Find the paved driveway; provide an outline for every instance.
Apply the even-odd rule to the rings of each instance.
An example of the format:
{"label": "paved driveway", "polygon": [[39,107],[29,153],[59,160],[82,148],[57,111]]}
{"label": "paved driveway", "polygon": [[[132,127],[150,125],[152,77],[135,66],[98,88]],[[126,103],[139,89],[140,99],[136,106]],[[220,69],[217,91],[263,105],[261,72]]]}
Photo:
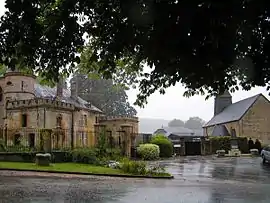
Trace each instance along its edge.
{"label": "paved driveway", "polygon": [[167,166],[169,171],[175,175],[175,180],[130,179],[86,177],[82,178],[78,177],[70,178],[68,177],[60,178],[56,176],[50,177],[20,177],[19,173],[12,174],[9,172],[0,172],[0,194],[1,202],[41,202],[72,202],[111,203],[115,202],[126,203],[139,203],[143,202],[156,203],[207,202],[211,203],[218,202],[234,202],[239,203],[270,202],[270,166],[262,166],[260,158],[234,158],[214,159],[210,157],[194,157],[190,158],[181,158],[174,160],[160,162]]}

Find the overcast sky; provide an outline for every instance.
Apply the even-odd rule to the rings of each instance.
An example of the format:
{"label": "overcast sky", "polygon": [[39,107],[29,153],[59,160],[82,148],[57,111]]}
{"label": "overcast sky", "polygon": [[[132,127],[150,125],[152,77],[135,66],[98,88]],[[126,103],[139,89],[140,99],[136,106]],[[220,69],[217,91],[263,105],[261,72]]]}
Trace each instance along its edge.
{"label": "overcast sky", "polygon": [[[180,119],[185,120],[192,116],[198,116],[205,120],[209,120],[213,114],[213,98],[206,101],[203,96],[195,96],[191,98],[186,98],[182,96],[185,89],[178,83],[176,86],[168,88],[165,95],[160,95],[158,92],[149,97],[148,102],[144,109],[136,108],[138,112],[138,117],[153,118],[161,118],[170,120],[176,118]],[[233,101],[235,102],[253,95],[257,94],[262,93],[269,98],[266,88],[262,87],[257,87],[249,91],[239,91],[233,94]],[[129,99],[132,103],[135,101],[138,90],[129,90],[128,93]],[[5,7],[4,9],[5,0],[0,0],[0,16],[4,13]]]}

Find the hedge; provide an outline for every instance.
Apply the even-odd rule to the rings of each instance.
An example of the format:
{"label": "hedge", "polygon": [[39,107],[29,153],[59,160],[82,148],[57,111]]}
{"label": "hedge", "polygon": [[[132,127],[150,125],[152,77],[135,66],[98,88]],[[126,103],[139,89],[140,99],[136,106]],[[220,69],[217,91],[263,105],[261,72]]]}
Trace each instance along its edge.
{"label": "hedge", "polygon": [[[206,151],[210,153],[208,154],[215,154],[217,150],[225,150],[226,154],[231,148],[231,141],[232,137],[228,136],[212,136],[214,137],[209,137],[209,142],[206,142],[209,144],[205,144]],[[249,153],[248,141],[246,137],[237,137],[238,147],[242,154],[243,153]]]}
{"label": "hedge", "polygon": [[167,158],[172,156],[173,152],[173,145],[171,141],[166,137],[163,135],[158,135],[154,136],[151,140],[151,143],[154,144],[158,145],[160,150],[160,157],[162,157]]}

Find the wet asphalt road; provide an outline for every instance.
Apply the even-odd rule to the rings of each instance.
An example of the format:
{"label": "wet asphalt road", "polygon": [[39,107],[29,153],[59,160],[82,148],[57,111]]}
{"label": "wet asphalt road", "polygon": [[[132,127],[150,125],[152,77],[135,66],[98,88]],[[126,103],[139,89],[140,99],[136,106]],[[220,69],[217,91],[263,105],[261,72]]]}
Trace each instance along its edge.
{"label": "wet asphalt road", "polygon": [[34,202],[40,203],[51,202],[79,202],[102,203],[111,203],[115,202],[124,203],[140,203],[144,202],[153,203],[173,203],[204,202],[208,203],[221,202],[245,203],[264,202],[270,202],[270,166],[261,166],[261,158],[223,158],[201,157],[187,157],[162,162],[175,177],[174,180],[133,179],[106,178],[96,177],[73,178],[41,177],[30,177],[8,176],[11,174],[0,170],[0,202],[16,203],[23,202],[27,203]]}

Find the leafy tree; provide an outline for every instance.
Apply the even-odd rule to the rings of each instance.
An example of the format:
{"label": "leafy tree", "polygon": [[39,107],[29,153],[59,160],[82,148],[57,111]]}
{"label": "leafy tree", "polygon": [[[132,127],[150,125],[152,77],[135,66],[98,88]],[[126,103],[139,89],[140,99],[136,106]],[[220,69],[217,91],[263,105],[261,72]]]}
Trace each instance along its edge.
{"label": "leafy tree", "polygon": [[[134,71],[135,66],[134,68],[131,58],[122,58],[121,60],[117,60],[116,63],[116,67],[115,72],[113,72],[109,78],[113,81],[114,85],[121,86],[126,89],[135,84],[138,82],[138,72]],[[81,54],[80,59],[80,63],[76,67],[74,72],[77,73],[86,75],[90,79],[109,79],[106,76],[101,74],[103,65],[102,61],[97,62],[92,60],[93,54],[93,47],[89,44],[85,46]]]}
{"label": "leafy tree", "polygon": [[89,45],[84,48],[80,58],[81,63],[76,67],[75,72],[75,76],[71,79],[77,81],[78,83],[79,96],[93,104],[102,110],[106,115],[117,116],[122,115],[131,116],[135,116],[137,113],[134,107],[132,107],[128,101],[128,97],[125,90],[128,89],[127,85],[133,84],[137,82],[137,73],[128,71],[131,69],[132,65],[125,60],[118,60],[117,67],[117,72],[114,73],[112,79],[105,79],[99,72],[100,67],[102,66],[100,63],[91,61],[92,53],[92,47]]}
{"label": "leafy tree", "polygon": [[114,86],[112,80],[98,79],[91,79],[86,76],[87,75],[77,74],[70,80],[76,80],[78,83],[79,96],[85,100],[88,101],[103,111],[106,115],[113,116],[118,116],[122,115],[129,116],[136,116],[137,112],[134,107],[132,107],[128,101],[128,97],[123,87],[121,86]]}
{"label": "leafy tree", "polygon": [[185,123],[185,127],[191,129],[201,129],[203,125],[205,122],[205,121],[198,117],[190,117],[189,120],[188,119]]}
{"label": "leafy tree", "polygon": [[[37,78],[36,78],[38,83],[42,85],[46,85],[52,87],[54,87],[56,85],[55,81],[49,78],[47,78],[45,74],[41,72],[40,72],[38,76],[37,74]],[[26,67],[21,67],[19,71],[25,73],[32,74],[36,74],[33,71],[33,70],[25,68]],[[6,66],[2,64],[0,64],[0,75],[3,75],[8,70],[7,66]],[[65,78],[65,76],[60,74],[59,77],[60,75]]]}
{"label": "leafy tree", "polygon": [[174,119],[168,123],[168,126],[171,127],[184,127],[185,124],[184,121],[183,121],[179,119]]}
{"label": "leafy tree", "polygon": [[111,1],[60,0],[55,1],[33,0],[22,1],[6,1],[7,11],[0,21],[0,61],[11,67],[20,66],[45,72],[48,78],[58,79],[59,70],[63,67],[63,72],[70,73],[80,60],[77,53],[81,51],[84,44],[83,34],[87,33],[93,47],[93,53],[91,60],[101,64],[99,70],[106,78],[110,78],[117,70],[117,61],[124,58],[130,61],[133,65],[132,71],[140,71],[140,63],[146,63],[152,68],[151,73],[146,73],[141,75],[139,84],[140,92],[137,99],[137,104],[142,105],[146,102],[146,98],[156,90],[164,93],[166,88],[179,81],[184,84],[187,89],[184,96],[191,96],[198,93],[211,95],[222,93],[225,89],[238,90],[237,78],[240,82],[240,86],[247,90],[256,85],[269,85],[270,79],[270,69],[268,57],[270,53],[270,35],[269,18],[270,4],[266,1],[246,1],[242,0],[226,1],[177,1],[173,0],[163,1],[135,1],[127,0]]}
{"label": "leafy tree", "polygon": [[0,75],[2,75],[6,72],[7,68],[5,65],[0,64]]}

